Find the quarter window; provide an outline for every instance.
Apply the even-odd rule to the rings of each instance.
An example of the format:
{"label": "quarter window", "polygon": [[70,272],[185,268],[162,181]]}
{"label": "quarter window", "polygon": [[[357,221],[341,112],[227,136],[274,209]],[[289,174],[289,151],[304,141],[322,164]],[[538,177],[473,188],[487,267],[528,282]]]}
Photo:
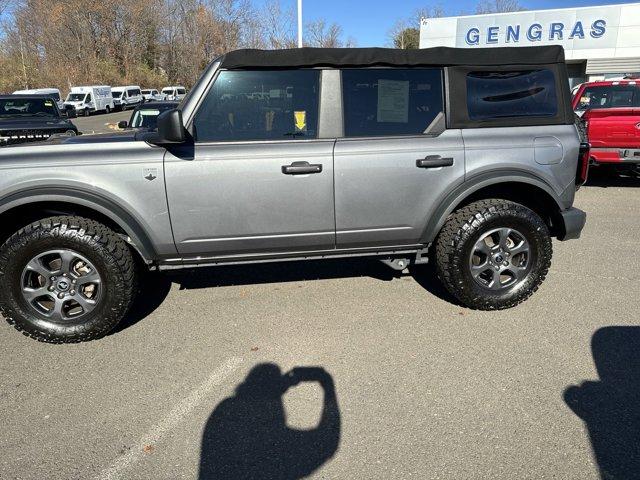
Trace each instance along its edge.
{"label": "quarter window", "polygon": [[558,102],[555,83],[555,77],[552,71],[547,69],[538,70],[506,71],[476,71],[468,73],[466,78],[467,96],[467,102],[469,117],[473,121],[489,120],[508,117],[555,117],[558,112]]}
{"label": "quarter window", "polygon": [[194,131],[196,140],[200,142],[215,141],[277,140],[316,138],[317,132],[319,89],[319,70],[282,70],[280,71],[222,71],[207,94],[194,119]]}
{"label": "quarter window", "polygon": [[345,133],[346,137],[363,136],[385,136],[422,134],[443,109],[442,69],[347,69],[342,72]]}

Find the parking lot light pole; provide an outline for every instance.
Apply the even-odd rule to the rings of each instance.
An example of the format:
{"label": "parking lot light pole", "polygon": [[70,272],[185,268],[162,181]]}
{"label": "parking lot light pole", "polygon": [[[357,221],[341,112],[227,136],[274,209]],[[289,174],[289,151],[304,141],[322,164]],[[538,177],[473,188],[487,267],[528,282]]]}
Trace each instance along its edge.
{"label": "parking lot light pole", "polygon": [[297,5],[298,5],[297,9],[298,31],[297,37],[298,43],[298,48],[302,48],[303,46],[303,42],[302,38],[303,34],[302,19],[302,0],[298,0]]}

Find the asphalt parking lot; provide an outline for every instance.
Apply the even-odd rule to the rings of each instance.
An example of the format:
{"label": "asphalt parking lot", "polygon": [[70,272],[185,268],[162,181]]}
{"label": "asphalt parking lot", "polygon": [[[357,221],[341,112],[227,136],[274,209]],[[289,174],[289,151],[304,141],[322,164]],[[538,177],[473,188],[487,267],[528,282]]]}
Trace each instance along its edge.
{"label": "asphalt parking lot", "polygon": [[[638,314],[640,180],[601,178],[579,191],[576,204],[590,215],[581,241],[555,242],[553,266],[544,285],[529,301],[513,309],[499,312],[475,312],[455,305],[425,270],[398,276],[375,260],[292,263],[210,269],[148,278],[144,295],[125,325],[104,339],[86,344],[55,346],[37,343],[0,324],[3,361],[0,370],[0,479],[87,479],[304,478],[497,478],[628,479],[640,476],[640,330]],[[76,120],[105,123],[121,113]]]}
{"label": "asphalt parking lot", "polygon": [[131,109],[107,114],[100,113],[91,115],[88,117],[84,117],[84,116],[72,119],[78,130],[84,134],[103,133],[111,131],[115,129],[119,121],[124,120],[128,121],[131,115]]}

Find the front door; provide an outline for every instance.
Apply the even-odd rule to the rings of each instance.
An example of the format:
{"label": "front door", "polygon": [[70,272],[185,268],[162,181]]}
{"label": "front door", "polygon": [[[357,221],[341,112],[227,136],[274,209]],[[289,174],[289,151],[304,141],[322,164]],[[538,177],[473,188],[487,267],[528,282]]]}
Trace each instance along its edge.
{"label": "front door", "polygon": [[318,128],[319,71],[315,70],[276,71],[221,71],[196,112],[193,123],[194,144],[169,150],[165,156],[167,193],[175,241],[178,250],[183,256],[200,258],[333,249],[335,245],[335,224],[333,190],[333,149],[335,140],[316,140]]}
{"label": "front door", "polygon": [[334,159],[335,179],[336,238],[337,248],[386,247],[419,244],[430,216],[447,191],[464,181],[464,147],[460,130],[444,129],[443,80],[441,69],[415,69],[364,69],[343,71],[344,138],[337,140]]}

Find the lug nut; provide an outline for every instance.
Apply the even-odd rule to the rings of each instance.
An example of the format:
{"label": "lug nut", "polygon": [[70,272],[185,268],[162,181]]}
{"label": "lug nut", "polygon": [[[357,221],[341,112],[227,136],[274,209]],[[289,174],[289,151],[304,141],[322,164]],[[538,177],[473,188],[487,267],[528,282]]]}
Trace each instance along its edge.
{"label": "lug nut", "polygon": [[65,273],[62,274],[63,277],[67,277],[67,274]]}
{"label": "lug nut", "polygon": [[76,291],[75,293],[75,290],[71,290],[70,293],[71,295],[75,295]]}
{"label": "lug nut", "polygon": [[64,294],[63,293],[59,293],[58,296],[59,299],[63,299],[64,298]]}
{"label": "lug nut", "polygon": [[49,291],[53,291],[54,289],[54,287],[53,286],[49,286],[48,289]]}
{"label": "lug nut", "polygon": [[504,266],[508,266],[509,264],[506,260],[503,264]]}
{"label": "lug nut", "polygon": [[51,281],[55,281],[57,279],[55,278],[57,277],[54,276],[50,277],[50,279]]}

